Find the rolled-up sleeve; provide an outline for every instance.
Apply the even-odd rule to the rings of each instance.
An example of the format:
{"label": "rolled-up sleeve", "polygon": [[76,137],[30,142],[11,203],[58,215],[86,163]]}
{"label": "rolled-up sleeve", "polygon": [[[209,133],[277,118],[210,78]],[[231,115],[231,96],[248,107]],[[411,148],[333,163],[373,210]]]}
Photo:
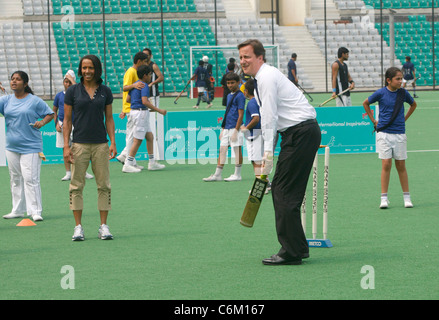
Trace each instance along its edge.
{"label": "rolled-up sleeve", "polygon": [[277,87],[276,78],[272,76],[272,74],[262,71],[260,75],[259,72],[256,78],[258,83],[258,91],[261,96],[256,98],[258,103],[262,104],[262,107],[260,104],[261,124],[261,128],[264,141],[264,151],[268,151],[273,152],[274,148],[273,144],[275,140],[277,133],[277,126],[278,114],[277,109],[278,105],[277,100]]}

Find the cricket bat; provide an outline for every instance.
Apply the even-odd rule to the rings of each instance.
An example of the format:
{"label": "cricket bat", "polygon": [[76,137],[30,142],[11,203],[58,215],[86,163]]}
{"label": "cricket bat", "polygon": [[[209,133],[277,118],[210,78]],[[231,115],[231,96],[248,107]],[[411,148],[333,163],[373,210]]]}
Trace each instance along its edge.
{"label": "cricket bat", "polygon": [[261,178],[255,178],[255,180],[248,199],[241,218],[240,222],[242,226],[248,227],[252,227],[262,201],[266,188],[268,184],[268,180],[266,180],[266,175],[261,175]]}

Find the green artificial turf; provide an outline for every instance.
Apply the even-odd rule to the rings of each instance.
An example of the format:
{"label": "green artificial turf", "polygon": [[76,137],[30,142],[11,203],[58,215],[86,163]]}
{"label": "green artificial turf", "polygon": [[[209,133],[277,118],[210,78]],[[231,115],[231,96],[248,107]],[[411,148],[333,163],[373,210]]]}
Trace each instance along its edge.
{"label": "green artificial turf", "polygon": [[[0,299],[86,299],[211,300],[226,299],[239,300],[347,299],[439,299],[438,267],[439,263],[437,182],[439,177],[439,144],[436,131],[439,108],[435,104],[436,92],[419,92],[418,108],[407,124],[408,150],[407,168],[414,209],[404,209],[402,194],[395,167],[392,171],[389,192],[390,207],[386,210],[379,210],[381,162],[375,154],[331,155],[329,179],[329,236],[334,248],[310,248],[310,257],[300,266],[264,266],[260,261],[278,251],[271,194],[265,197],[253,228],[246,228],[238,224],[254,178],[250,163],[243,166],[243,181],[206,183],[201,180],[215,170],[215,160],[210,164],[168,164],[165,170],[152,172],[145,170],[138,174],[123,174],[119,163],[111,161],[112,209],[107,220],[115,240],[105,241],[97,239],[99,221],[95,180],[88,180],[84,192],[85,204],[83,223],[86,241],[72,243],[74,220],[68,205],[68,183],[60,180],[64,173],[64,165],[42,165],[43,220],[32,227],[16,227],[20,219],[0,220]],[[10,212],[11,200],[7,167],[0,167],[0,178],[3,183],[0,199],[2,215]],[[170,110],[191,109],[192,101],[183,98],[176,107],[170,98],[161,100],[161,106]],[[69,274],[61,273],[63,266],[71,266],[74,271],[75,289],[63,289],[62,284]],[[372,266],[374,273],[374,289],[362,289],[362,278],[372,274],[361,271],[364,266]],[[370,93],[353,93],[354,105],[359,105]],[[328,98],[328,94],[316,94],[312,97],[317,105]],[[229,164],[224,169],[223,178],[233,173],[233,165]],[[319,215],[321,210],[323,182],[319,182]],[[311,216],[308,215],[308,230],[311,226]]]}

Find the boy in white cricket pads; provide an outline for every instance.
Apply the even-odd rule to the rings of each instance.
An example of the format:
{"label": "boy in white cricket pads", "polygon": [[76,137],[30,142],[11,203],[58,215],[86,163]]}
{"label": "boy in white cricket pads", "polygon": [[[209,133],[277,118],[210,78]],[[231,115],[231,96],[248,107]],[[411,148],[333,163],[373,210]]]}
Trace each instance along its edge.
{"label": "boy in white cricket pads", "polygon": [[[140,82],[145,83],[142,89],[134,89],[130,91],[127,97],[127,102],[131,103],[131,111],[130,113],[134,124],[133,131],[133,141],[127,158],[122,169],[123,172],[128,173],[137,173],[142,170],[135,166],[135,157],[140,146],[144,138],[149,135],[153,135],[150,128],[149,121],[149,112],[148,108],[157,112],[163,115],[166,115],[167,111],[155,107],[149,100],[149,87],[147,83],[151,82],[152,69],[149,66],[143,65],[138,68],[137,73]],[[154,161],[153,165],[159,169],[163,169],[164,165],[159,164]],[[149,165],[149,170],[152,170],[151,163],[151,159]],[[153,137],[149,141],[153,142]]]}
{"label": "boy in white cricket pads", "polygon": [[[392,158],[395,158],[395,163],[403,193],[404,205],[407,209],[413,207],[410,197],[407,173],[405,163],[407,156],[407,138],[405,132],[405,123],[414,111],[417,105],[408,91],[401,87],[403,76],[401,70],[395,67],[390,67],[386,72],[385,77],[387,86],[378,90],[365,100],[363,103],[364,108],[375,127],[377,132],[377,150],[382,161],[381,182],[381,198],[380,209],[388,208],[389,203],[387,195],[392,164]],[[370,108],[370,104],[379,102],[379,121],[375,120]],[[404,101],[411,106],[404,117]]]}
{"label": "boy in white cricket pads", "polygon": [[235,155],[235,172],[229,177],[224,179],[224,181],[237,181],[241,180],[242,154],[242,149],[243,139],[240,133],[240,128],[243,122],[245,105],[245,98],[243,93],[239,90],[240,80],[239,76],[236,73],[230,72],[227,75],[226,80],[227,86],[231,92],[227,98],[227,106],[223,120],[220,138],[220,153],[218,159],[218,164],[215,173],[207,178],[202,179],[207,182],[222,180],[222,172],[226,159],[229,146],[233,148]]}
{"label": "boy in white cricket pads", "polygon": [[[246,140],[248,160],[251,161],[254,169],[254,173],[256,177],[260,177],[263,157],[263,140],[261,132],[260,113],[259,106],[254,96],[254,79],[249,79],[244,84],[244,95],[249,101],[247,104],[245,115],[245,124],[241,126],[241,132],[243,133]],[[267,186],[266,192],[267,194],[271,188]]]}

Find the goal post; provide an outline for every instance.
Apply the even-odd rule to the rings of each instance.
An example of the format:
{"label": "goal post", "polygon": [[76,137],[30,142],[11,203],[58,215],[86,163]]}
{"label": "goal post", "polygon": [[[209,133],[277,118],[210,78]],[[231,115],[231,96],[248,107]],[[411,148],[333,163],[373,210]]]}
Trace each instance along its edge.
{"label": "goal post", "polygon": [[[209,59],[209,63],[213,65],[212,75],[215,80],[215,86],[219,86],[220,81],[225,73],[229,59],[234,57],[239,66],[239,61],[237,45],[229,45],[227,46],[190,46],[189,50],[190,50],[189,55],[190,59],[189,64],[189,77],[191,77],[200,60],[206,55]],[[276,67],[279,69],[279,45],[264,45],[266,52],[266,63]],[[190,98],[193,99],[194,82],[191,80],[190,91]]]}

